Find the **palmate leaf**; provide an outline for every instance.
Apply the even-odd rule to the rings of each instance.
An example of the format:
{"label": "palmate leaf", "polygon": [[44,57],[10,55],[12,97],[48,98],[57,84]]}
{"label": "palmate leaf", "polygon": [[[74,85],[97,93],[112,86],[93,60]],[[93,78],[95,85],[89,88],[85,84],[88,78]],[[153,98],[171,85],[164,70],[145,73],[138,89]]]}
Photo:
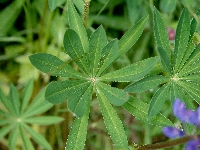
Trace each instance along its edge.
{"label": "palmate leaf", "polygon": [[97,92],[100,92],[101,91],[105,96],[108,100],[108,101],[114,105],[119,106],[123,105],[128,99],[128,94],[126,94],[123,90],[116,88],[110,86],[101,82],[97,82],[96,85]]}
{"label": "palmate leaf", "polygon": [[39,117],[25,118],[23,121],[30,124],[34,124],[45,125],[50,125],[58,123],[64,120],[64,118],[53,116],[41,116]]}
{"label": "palmate leaf", "polygon": [[159,113],[151,119],[149,121],[148,118],[148,111],[149,105],[144,102],[140,100],[135,99],[134,97],[130,97],[129,99],[123,106],[125,109],[139,120],[143,121],[143,122],[158,126],[173,126],[173,124],[170,120],[160,113]]}
{"label": "palmate leaf", "polygon": [[48,85],[46,90],[45,95],[46,100],[54,104],[62,103],[63,102],[69,98],[77,98],[81,96],[85,91],[90,84],[89,82],[82,80],[67,80],[65,81],[58,81],[52,82]]}
{"label": "palmate leaf", "polygon": [[20,110],[20,105],[18,92],[16,88],[12,83],[10,87],[9,99],[11,100],[11,105],[12,103],[16,116],[18,116],[20,112],[19,108]]}
{"label": "palmate leaf", "polygon": [[8,134],[11,129],[12,131],[12,129],[14,125],[12,124],[10,124],[6,126],[1,128],[0,131],[0,138],[2,138],[7,134]]}
{"label": "palmate leaf", "polygon": [[[197,23],[196,18],[193,18],[190,25],[191,29],[190,30],[190,41],[191,41],[193,37],[195,32],[196,32]],[[199,9],[196,14],[198,16],[200,16],[200,9]]]}
{"label": "palmate leaf", "polygon": [[8,145],[10,150],[14,150],[16,148],[16,144],[19,136],[19,125],[16,125],[12,131],[9,136],[8,143],[9,141]]}
{"label": "palmate leaf", "polygon": [[162,107],[168,96],[169,92],[170,83],[166,83],[166,84],[161,87],[161,88],[157,90],[152,99],[149,106],[148,115],[148,119],[150,119],[156,115],[162,108]]}
{"label": "palmate leaf", "polygon": [[179,19],[177,28],[176,33],[175,41],[174,54],[175,68],[175,72],[178,72],[180,67],[182,66],[179,66],[182,60],[186,50],[189,39],[190,33],[190,19],[189,12],[184,8],[181,14],[180,19]]}
{"label": "palmate leaf", "polygon": [[[83,56],[84,55],[84,51],[82,46],[81,41],[78,35],[75,31],[71,29],[67,29],[64,36],[64,40],[63,42],[65,49],[67,53],[72,59],[76,59],[78,60],[75,60],[75,61],[80,68],[87,73],[88,73],[88,67],[89,69],[88,63],[86,57]],[[80,58],[81,59],[78,59],[76,58]],[[81,58],[82,56],[83,58]]]}
{"label": "palmate leaf", "polygon": [[141,78],[149,72],[154,66],[157,62],[158,61],[158,57],[152,57],[138,62],[127,66],[121,69],[114,71],[110,73],[108,73],[100,77],[99,80],[104,81],[124,82],[126,82],[135,81]]}
{"label": "palmate leaf", "polygon": [[92,76],[95,76],[97,72],[97,68],[102,54],[101,55],[102,50],[107,43],[107,37],[105,31],[102,26],[102,25],[98,27],[95,31],[90,37],[89,42],[90,53],[89,54],[89,59],[88,57],[91,67]]}
{"label": "palmate leaf", "polygon": [[36,68],[45,73],[49,74],[53,76],[57,76],[73,78],[78,78],[80,79],[84,78],[83,74],[80,73],[73,69],[70,65],[65,63],[61,60],[55,56],[51,55],[52,54],[40,53],[36,53],[38,54],[34,54],[30,56],[29,57],[29,58],[31,62]]}
{"label": "palmate leaf", "polygon": [[87,34],[84,26],[83,25],[82,21],[80,17],[74,7],[71,0],[68,0],[68,14],[69,24],[70,28],[74,30],[79,35],[83,48],[83,49],[85,53],[89,52],[89,44]]}
{"label": "palmate leaf", "polygon": [[145,77],[140,80],[136,82],[131,84],[124,89],[127,92],[143,92],[153,88],[158,85],[166,82],[169,80],[169,77],[167,77],[159,75],[150,75],[146,77]]}
{"label": "palmate leaf", "polygon": [[68,141],[67,139],[65,150],[80,150],[84,149],[84,144],[86,140],[87,129],[89,116],[90,105],[90,101],[89,100],[86,106],[87,106],[86,112],[83,117],[79,118],[77,117],[74,121],[68,137]]}
{"label": "palmate leaf", "polygon": [[98,100],[100,105],[104,120],[105,125],[112,140],[116,149],[121,149],[126,150],[126,149],[128,150],[128,144],[127,137],[125,133],[124,128],[121,121],[117,115],[114,109],[108,101],[109,101],[106,96],[103,92],[97,89],[96,88],[96,92]]}

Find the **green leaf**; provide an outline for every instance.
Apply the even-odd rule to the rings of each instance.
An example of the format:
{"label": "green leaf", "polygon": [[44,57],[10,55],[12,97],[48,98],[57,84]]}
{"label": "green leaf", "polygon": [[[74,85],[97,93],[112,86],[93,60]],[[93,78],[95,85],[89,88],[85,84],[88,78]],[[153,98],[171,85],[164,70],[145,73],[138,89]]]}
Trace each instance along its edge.
{"label": "green leaf", "polygon": [[21,135],[24,148],[24,149],[33,150],[35,149],[32,144],[28,136],[25,132],[23,127],[20,125],[20,126],[19,130],[20,128],[20,133]]}
{"label": "green leaf", "polygon": [[9,148],[9,150],[15,150],[17,141],[19,137],[19,125],[17,124],[12,131],[9,136],[8,142]]}
{"label": "green leaf", "polygon": [[117,40],[113,40],[107,44],[103,49],[102,52],[102,56],[100,64],[101,62],[102,64],[99,69],[97,76],[99,76],[114,62],[118,55],[118,42]]}
{"label": "green leaf", "polygon": [[64,119],[65,118],[50,116],[43,116],[45,117],[41,116],[39,117],[30,118],[26,118],[25,117],[24,122],[31,124],[47,125],[55,124],[63,121]]}
{"label": "green leaf", "polygon": [[87,108],[86,112],[83,117],[79,118],[77,117],[74,121],[68,137],[68,141],[67,139],[65,150],[82,150],[84,149],[84,145],[86,140],[87,129],[89,116],[90,105],[90,101],[88,101]]}
{"label": "green leaf", "polygon": [[165,101],[168,97],[169,88],[170,84],[166,83],[168,84],[163,85],[160,89],[157,90],[152,99],[149,106],[148,115],[148,119],[150,119],[154,117],[162,108],[163,106]]}
{"label": "green leaf", "polygon": [[170,63],[171,57],[171,51],[170,47],[169,42],[167,31],[163,21],[158,11],[158,10],[155,9],[154,12],[154,31],[155,37],[158,47],[158,51],[161,58],[161,61],[165,69],[170,73],[171,73],[171,61]]}
{"label": "green leaf", "polygon": [[88,73],[88,68],[89,68],[87,60],[87,58],[88,57],[84,56],[84,51],[82,46],[81,41],[78,35],[75,31],[71,29],[67,29],[64,36],[64,46],[67,53],[74,61],[75,59],[75,61],[80,68],[87,73]]}
{"label": "green leaf", "polygon": [[48,86],[46,90],[45,95],[46,100],[54,104],[62,103],[63,102],[71,97],[75,96],[76,97],[80,97],[85,90],[90,84],[91,83],[86,81],[80,80],[68,80],[66,81],[59,81],[51,82]]}
{"label": "green leaf", "polygon": [[46,149],[48,150],[52,150],[51,146],[42,135],[38,133],[28,126],[29,125],[23,124],[24,129],[29,133],[35,142],[42,146]]}
{"label": "green leaf", "polygon": [[198,73],[200,70],[200,60],[199,60],[196,62],[188,68],[183,71],[185,72],[180,75],[184,76],[189,75],[189,74]]}
{"label": "green leaf", "polygon": [[130,97],[128,101],[123,105],[124,108],[139,120],[143,121],[143,122],[158,126],[173,126],[173,124],[170,120],[160,113],[159,113],[151,119],[149,120],[147,119],[148,115],[148,111],[149,105],[144,102],[140,100],[138,100],[132,97]]}
{"label": "green leaf", "polygon": [[109,101],[111,103],[114,105],[119,106],[123,105],[128,99],[129,96],[127,96],[129,95],[122,90],[117,88],[115,88],[101,82],[97,82],[96,85],[97,92],[100,92],[101,91]]}
{"label": "green leaf", "polygon": [[24,88],[22,92],[22,96],[21,109],[22,114],[23,113],[28,104],[32,94],[33,88],[33,82],[34,82],[32,78],[31,81],[30,79]]}
{"label": "green leaf", "polygon": [[18,92],[16,88],[13,84],[11,84],[10,89],[9,98],[11,101],[11,103],[13,106],[16,116],[18,116],[20,111],[19,108],[20,110],[20,105]]}
{"label": "green leaf", "polygon": [[82,117],[85,113],[87,107],[88,101],[91,101],[92,97],[91,98],[92,94],[92,84],[89,84],[91,85],[86,88],[81,90],[85,91],[79,95],[80,94],[75,94],[71,97],[69,98],[68,102],[68,106],[69,110],[73,112],[75,114],[76,114],[77,117]]}
{"label": "green leaf", "polygon": [[53,10],[64,2],[66,1],[64,0],[48,0],[49,7],[52,12]]}
{"label": "green leaf", "polygon": [[29,58],[31,62],[36,68],[45,73],[49,74],[53,76],[57,76],[73,78],[77,78],[81,79],[84,78],[83,75],[75,70],[69,65],[65,63],[61,60],[55,56],[54,56],[50,54],[42,53],[39,53],[29,56]]}
{"label": "green leaf", "polygon": [[74,3],[74,4],[77,8],[82,15],[84,11],[84,1],[82,0],[76,0],[72,2]]}
{"label": "green leaf", "polygon": [[128,144],[127,137],[125,133],[124,128],[121,121],[117,115],[117,114],[114,109],[108,101],[109,101],[102,91],[99,91],[97,88],[96,94],[97,92],[97,97],[100,105],[104,120],[105,125],[112,140],[116,149],[128,149]]}
{"label": "green leaf", "polygon": [[190,19],[189,12],[184,8],[181,14],[181,16],[178,23],[176,33],[175,41],[174,54],[175,68],[175,72],[178,72],[179,70],[180,64],[182,60],[184,55],[187,48],[188,43],[190,34]]}
{"label": "green leaf", "polygon": [[173,12],[176,6],[176,4],[177,0],[161,0],[160,3],[160,7],[162,11],[166,13],[170,13]]}
{"label": "green leaf", "polygon": [[153,88],[160,84],[162,84],[168,81],[169,79],[169,78],[164,76],[158,75],[150,75],[136,82],[131,84],[124,89],[127,92],[143,92]]}
{"label": "green leaf", "polygon": [[103,55],[101,54],[102,50],[107,43],[107,38],[104,28],[103,30],[103,26],[102,25],[98,27],[95,31],[90,37],[89,44],[90,53],[89,54],[89,58],[88,58],[91,65],[92,75],[95,76],[97,72],[97,68],[101,57]]}
{"label": "green leaf", "polygon": [[[193,37],[195,32],[196,32],[197,23],[196,18],[193,18],[190,25],[190,41],[191,41]],[[199,9],[196,14],[199,18],[200,15],[200,9]]]}
{"label": "green leaf", "polygon": [[154,66],[157,62],[158,61],[158,57],[152,57],[138,62],[127,66],[121,69],[114,71],[110,73],[108,73],[100,77],[99,80],[106,81],[111,81],[126,82],[135,81],[141,78],[149,72]]}
{"label": "green leaf", "polygon": [[71,29],[75,30],[79,36],[83,47],[85,53],[89,52],[89,44],[87,35],[86,31],[84,27],[81,19],[74,7],[71,0],[68,0],[68,13],[69,25]]}
{"label": "green leaf", "polygon": [[119,51],[118,58],[120,57],[128,51],[136,42],[141,35],[143,31],[148,20],[148,16],[145,17],[140,20],[125,33],[119,41]]}
{"label": "green leaf", "polygon": [[[6,117],[6,119],[2,118],[0,118],[0,126],[2,126],[12,123],[12,121],[7,119]],[[10,117],[10,116],[9,115],[9,117]]]}
{"label": "green leaf", "polygon": [[4,127],[3,126],[0,130],[0,139],[4,137],[5,135],[9,133],[10,129],[11,131],[14,125],[13,124],[9,124],[11,125],[8,125]]}

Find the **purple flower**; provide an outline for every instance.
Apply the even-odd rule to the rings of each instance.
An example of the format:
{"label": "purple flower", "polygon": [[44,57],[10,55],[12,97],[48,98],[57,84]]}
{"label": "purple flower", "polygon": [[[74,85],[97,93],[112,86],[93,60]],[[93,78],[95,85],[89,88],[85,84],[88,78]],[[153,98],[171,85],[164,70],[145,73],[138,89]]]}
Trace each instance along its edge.
{"label": "purple flower", "polygon": [[196,124],[194,125],[200,126],[200,105],[197,110],[192,112],[190,118],[190,123],[192,124]]}
{"label": "purple flower", "polygon": [[186,150],[198,150],[198,146],[200,145],[200,138],[199,138],[195,140],[189,140],[191,141],[187,142],[185,149]]}
{"label": "purple flower", "polygon": [[163,128],[162,131],[167,137],[172,138],[180,137],[184,136],[184,132],[174,127],[168,126],[167,126]]}

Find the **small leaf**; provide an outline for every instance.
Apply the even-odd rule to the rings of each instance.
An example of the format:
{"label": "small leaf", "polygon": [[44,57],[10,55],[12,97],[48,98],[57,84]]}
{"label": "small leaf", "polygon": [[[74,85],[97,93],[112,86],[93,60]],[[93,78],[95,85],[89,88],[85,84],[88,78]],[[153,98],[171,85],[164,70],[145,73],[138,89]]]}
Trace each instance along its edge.
{"label": "small leaf", "polygon": [[51,82],[48,86],[46,90],[45,95],[46,100],[54,104],[62,103],[63,102],[71,97],[75,96],[76,97],[80,97],[85,90],[90,84],[89,82],[81,80],[69,80],[65,81],[59,81]]}
{"label": "small leaf", "polygon": [[87,58],[88,57],[84,56],[84,51],[82,46],[81,41],[78,35],[75,31],[71,29],[67,29],[64,36],[64,46],[67,53],[72,59],[74,59],[77,64],[81,69],[87,73],[88,73],[88,68],[89,68],[87,60]]}
{"label": "small leaf", "polygon": [[48,0],[49,7],[51,11],[52,11],[66,0]]}
{"label": "small leaf", "polygon": [[111,103],[114,105],[119,106],[123,105],[128,99],[128,94],[126,94],[123,90],[116,88],[112,87],[101,82],[97,82],[96,84],[96,88],[98,92],[101,91],[109,101]]}
{"label": "small leaf", "polygon": [[145,17],[140,20],[125,33],[119,41],[119,51],[118,58],[120,57],[128,51],[136,42],[141,35],[143,31],[148,20],[148,16]]}
{"label": "small leaf", "polygon": [[10,150],[14,150],[16,148],[16,144],[19,137],[19,125],[16,125],[12,131],[9,136],[8,142],[9,148]]}
{"label": "small leaf", "polygon": [[171,51],[170,47],[169,42],[167,31],[163,21],[157,9],[155,9],[154,12],[154,32],[156,40],[158,47],[158,51],[161,58],[162,65],[163,65],[167,72],[171,74],[171,61],[170,63],[171,57]]}
{"label": "small leaf", "polygon": [[162,11],[166,13],[170,13],[173,12],[176,6],[176,4],[177,0],[166,0],[168,1],[164,0],[161,0],[160,3],[160,7]]}
{"label": "small leaf", "polygon": [[85,53],[89,52],[89,44],[87,35],[86,31],[84,27],[81,19],[74,7],[71,0],[68,0],[68,13],[69,25],[71,29],[75,30],[79,36],[83,47]]}
{"label": "small leaf", "polygon": [[20,105],[18,92],[16,88],[13,84],[11,84],[10,89],[9,97],[11,101],[11,103],[13,106],[16,116],[18,116],[20,111],[19,108],[20,110]]}
{"label": "small leaf", "polygon": [[21,109],[22,114],[27,106],[32,94],[33,88],[33,79],[31,79],[31,81],[30,79],[24,88],[22,92],[22,96]]}
{"label": "small leaf", "polygon": [[74,121],[72,127],[70,131],[70,133],[68,137],[68,141],[67,139],[65,150],[82,150],[84,149],[84,145],[86,140],[87,129],[89,116],[90,105],[90,101],[88,101],[87,108],[86,112],[82,118],[78,118],[78,116]]}
{"label": "small leaf", "polygon": [[158,57],[152,57],[138,62],[127,66],[121,69],[114,71],[110,73],[108,73],[100,77],[99,79],[103,81],[111,81],[126,82],[135,81],[141,78],[149,72],[154,66],[157,62],[158,61]]}
{"label": "small leaf", "polygon": [[97,68],[101,57],[101,54],[102,50],[107,43],[107,37],[105,31],[102,26],[102,25],[98,27],[95,31],[90,37],[89,44],[90,44],[89,47],[90,51],[89,58],[88,58],[91,65],[92,75],[95,76],[97,72]]}
{"label": "small leaf", "polygon": [[25,124],[23,124],[24,129],[29,133],[35,142],[42,146],[46,149],[48,150],[52,150],[51,146],[43,136],[32,129],[32,128]]}
{"label": "small leaf", "polygon": [[39,117],[30,118],[26,118],[25,117],[24,122],[31,124],[47,125],[55,124],[63,121],[64,119],[65,118],[50,116],[43,116],[45,117],[41,116]]}
{"label": "small leaf", "polygon": [[164,76],[158,75],[150,75],[146,77],[132,84],[131,84],[124,89],[127,92],[143,92],[153,88],[158,85],[161,84],[162,84],[168,81],[169,79],[169,78]]}
{"label": "small leaf", "polygon": [[82,74],[73,69],[70,65],[66,64],[61,60],[55,56],[54,56],[50,54],[42,53],[39,53],[29,56],[29,58],[31,62],[36,68],[45,73],[49,74],[53,76],[57,76],[73,78],[77,78],[81,79],[84,78]]}
{"label": "small leaf", "polygon": [[152,99],[149,106],[148,114],[148,118],[150,119],[154,117],[162,108],[162,106],[163,106],[166,99],[167,99],[169,92],[168,94],[169,90],[169,85],[171,84],[166,83],[168,84],[163,85],[159,90],[157,90]]}
{"label": "small leaf", "polygon": [[88,85],[88,88],[83,89],[84,91],[84,92],[80,94],[82,95],[77,96],[79,94],[74,94],[75,96],[70,97],[68,101],[68,106],[69,110],[73,112],[75,114],[76,114],[77,117],[82,117],[85,113],[87,107],[88,101],[91,101],[92,97],[91,98],[92,94],[92,85],[91,83],[89,87]]}
{"label": "small leaf", "polygon": [[174,54],[175,68],[175,72],[178,72],[179,70],[179,66],[182,60],[186,50],[188,44],[190,33],[190,20],[189,11],[188,13],[187,9],[183,9],[182,13],[177,26],[175,41]]}
{"label": "small leaf", "polygon": [[148,115],[148,111],[149,105],[144,102],[140,100],[138,100],[132,97],[129,98],[129,99],[123,106],[125,109],[139,120],[143,121],[143,122],[158,126],[173,126],[173,124],[170,120],[160,113],[159,112],[156,116],[149,120],[147,119]]}
{"label": "small leaf", "polygon": [[108,101],[107,97],[106,97],[102,91],[98,91],[98,88],[96,92],[97,93],[97,97],[100,105],[104,120],[105,125],[112,140],[116,149],[119,149],[128,150],[128,144],[127,137],[125,133],[124,128],[121,121],[117,115],[117,114],[111,105]]}
{"label": "small leaf", "polygon": [[102,53],[102,59],[101,57],[102,64],[99,69],[97,76],[100,76],[103,72],[104,71],[114,62],[118,55],[118,44],[117,40],[114,40],[110,42],[103,48]]}
{"label": "small leaf", "polygon": [[25,132],[23,127],[21,125],[20,127],[19,130],[20,128],[20,133],[21,135],[24,148],[24,149],[33,150],[35,149],[32,144],[28,136]]}

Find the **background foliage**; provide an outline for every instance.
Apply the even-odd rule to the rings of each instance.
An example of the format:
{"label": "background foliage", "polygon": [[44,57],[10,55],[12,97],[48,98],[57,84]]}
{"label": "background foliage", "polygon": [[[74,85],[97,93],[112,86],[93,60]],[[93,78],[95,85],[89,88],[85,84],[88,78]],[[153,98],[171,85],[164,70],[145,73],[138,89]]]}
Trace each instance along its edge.
{"label": "background foliage", "polygon": [[[43,73],[36,69],[29,61],[28,56],[39,52],[51,54],[66,62],[75,68],[77,67],[73,61],[70,61],[70,57],[63,52],[65,52],[63,44],[64,34],[66,30],[70,25],[68,21],[67,5],[66,0],[55,1],[39,0],[1,0],[0,3],[0,50],[0,88],[5,95],[8,95],[11,82],[15,85],[20,94],[23,87],[27,84],[30,79],[34,79],[34,86],[31,98],[31,102],[40,90],[52,81],[69,79],[66,77],[51,76]],[[92,0],[90,4],[90,10],[88,19],[87,30],[88,35],[95,31],[98,26],[102,24],[109,41],[115,38],[120,39],[125,32],[139,20],[149,14],[149,20],[140,38],[129,51],[115,62],[106,72],[110,72],[122,68],[126,66],[153,56],[158,56],[157,47],[154,36],[153,21],[153,13],[154,7],[158,9],[165,25],[175,30],[183,8],[186,7],[190,16],[194,17],[200,3],[198,0],[170,0],[166,2],[165,0],[151,0],[147,1],[129,0]],[[136,101],[140,100],[140,106],[148,108],[148,105],[154,94],[162,86],[156,85],[144,91],[134,91],[134,99],[129,100],[129,105],[121,107],[114,107],[123,123],[130,144],[134,143],[145,144],[165,141],[166,139],[161,133],[160,126],[148,125],[152,123],[145,120],[149,112],[140,113],[132,112],[135,116],[139,115],[137,119],[130,114],[130,104],[137,110],[139,105],[134,105]],[[63,149],[71,126],[74,119],[73,114],[66,108],[67,102],[58,105],[54,105],[50,110],[45,112],[44,115],[59,116],[64,118],[65,120],[58,124],[47,126],[41,128],[30,123],[31,127],[44,136],[53,149]],[[88,125],[88,133],[86,139],[86,144],[85,149],[104,149],[108,150],[113,149],[113,144],[106,130],[98,103],[94,94],[94,98],[91,102],[91,107]],[[172,121],[176,123],[176,120],[171,116],[170,96],[167,96],[168,101],[163,106],[161,113]],[[151,73],[165,76],[168,74],[162,71],[161,63],[158,63],[154,68]],[[8,136],[0,139],[0,149],[8,149]],[[74,3],[79,13],[83,14],[83,0],[76,0]],[[130,83],[125,83],[111,82],[112,87],[120,88],[124,88]],[[200,43],[199,36],[197,33],[194,38],[194,44]],[[39,145],[32,141],[35,149],[42,149]],[[197,21],[197,30],[199,33],[200,27]],[[3,103],[0,103],[0,108],[4,108]],[[168,42],[173,43],[174,39]],[[160,121],[155,123],[159,125]],[[20,145],[21,141],[16,143]],[[164,83],[166,79],[162,79]]]}

